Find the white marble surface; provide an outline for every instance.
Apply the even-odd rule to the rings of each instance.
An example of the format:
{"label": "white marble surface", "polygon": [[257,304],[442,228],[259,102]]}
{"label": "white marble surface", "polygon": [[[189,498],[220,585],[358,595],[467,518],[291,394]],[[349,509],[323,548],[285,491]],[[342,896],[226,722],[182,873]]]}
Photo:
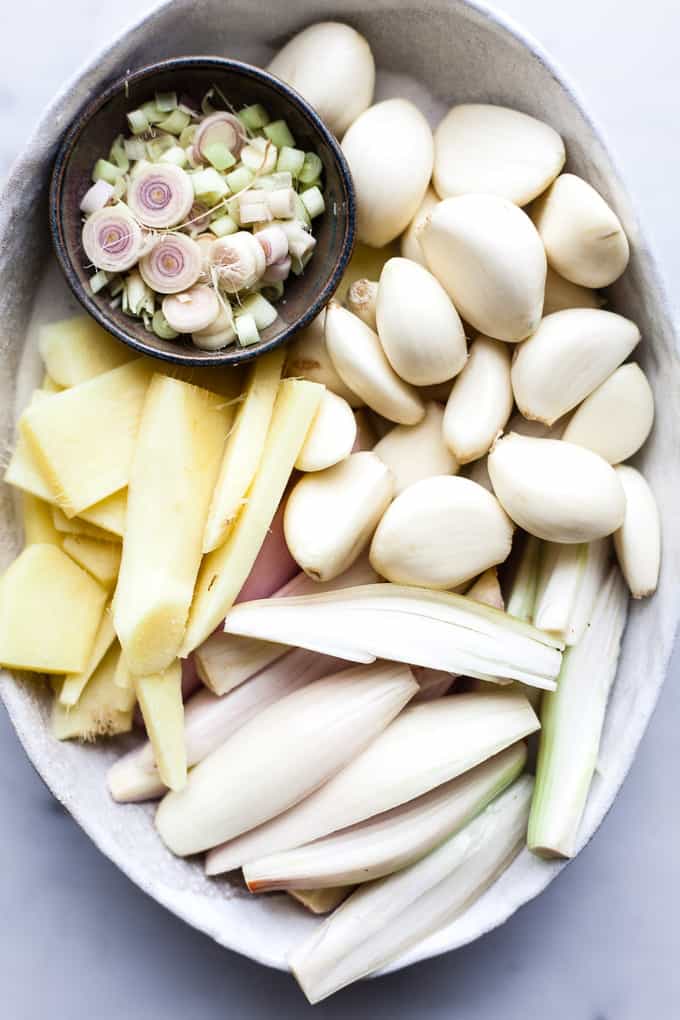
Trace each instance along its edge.
{"label": "white marble surface", "polygon": [[[463,1018],[467,1020],[514,1020],[543,1015],[557,1020],[674,1020],[678,1015],[680,938],[676,921],[680,900],[676,846],[680,835],[676,789],[680,754],[678,738],[680,661],[678,656],[630,777],[595,840],[539,900],[525,908],[507,926],[460,952],[353,989],[316,1008],[315,1015],[336,1018]],[[2,978],[2,1016],[12,1020],[36,1020],[46,1014],[58,1020],[137,1018],[297,1018],[311,1013],[290,980],[219,949],[147,899],[102,857],[52,799],[31,770],[3,714],[0,719],[0,810],[3,823],[0,844],[0,974]],[[648,0],[643,6],[620,0],[576,0],[560,6],[533,0],[508,0],[499,6],[535,34],[563,64],[608,134],[661,262],[672,298],[680,263],[676,240],[675,186],[680,172],[680,132],[677,121],[679,8],[673,0]],[[42,0],[23,0],[10,8],[5,0],[0,48],[0,178],[5,173],[41,108],[83,59],[149,5],[130,0],[95,6],[88,0],[66,0],[56,8]]]}

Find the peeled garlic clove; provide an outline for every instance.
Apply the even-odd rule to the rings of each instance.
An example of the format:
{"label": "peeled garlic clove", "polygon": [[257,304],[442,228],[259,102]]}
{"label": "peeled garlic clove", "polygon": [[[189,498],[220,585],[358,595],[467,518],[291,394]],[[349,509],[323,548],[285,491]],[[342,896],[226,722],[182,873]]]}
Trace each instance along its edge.
{"label": "peeled garlic clove", "polygon": [[550,541],[568,543],[588,542],[609,535],[620,527],[624,519],[625,501],[623,489],[615,470],[603,459],[589,450],[561,440],[530,438],[513,433],[502,437],[495,445],[487,459],[489,473],[496,496],[514,522],[532,535]]}
{"label": "peeled garlic clove", "polygon": [[366,547],[377,524],[392,499],[394,482],[390,471],[373,452],[360,452],[352,455],[333,467],[307,475],[296,484],[288,499],[284,515],[284,532],[287,546],[299,566],[314,580],[329,581],[347,570]]}
{"label": "peeled garlic clove", "polygon": [[465,478],[440,476],[419,481],[402,492],[386,511],[375,533],[370,550],[370,562],[378,574],[395,583],[437,589],[450,589],[506,559],[511,549],[513,525],[496,499],[482,487]]}
{"label": "peeled garlic clove", "polygon": [[654,496],[647,482],[639,471],[627,465],[620,465],[615,470],[625,494],[626,508],[622,526],[614,533],[614,546],[621,570],[634,598],[640,598],[650,595],[656,590],[659,574],[661,541],[659,512]]}
{"label": "peeled garlic clove", "polygon": [[557,178],[548,191],[532,208],[532,217],[544,244],[549,263],[561,276],[575,284],[592,288],[604,287],[614,282],[626,269],[629,258],[629,244],[618,217],[594,188],[584,180],[572,174],[562,174]]}
{"label": "peeled garlic clove", "polygon": [[398,425],[393,428],[373,447],[373,451],[391,470],[395,479],[395,496],[414,483],[428,477],[456,474],[459,468],[456,459],[444,442],[442,432],[444,412],[439,404],[431,402],[426,405],[424,418],[417,425],[409,426]]}
{"label": "peeled garlic clove", "polygon": [[209,328],[218,318],[220,310],[220,304],[215,292],[211,287],[199,284],[180,294],[167,295],[163,300],[162,305],[163,314],[170,327],[178,333],[191,333]]}
{"label": "peeled garlic clove", "polygon": [[428,187],[424,197],[415,215],[401,237],[400,244],[400,252],[402,256],[427,267],[424,253],[418,235],[420,229],[434,208],[441,200],[432,187]]}
{"label": "peeled garlic clove", "polygon": [[433,180],[436,191],[443,198],[471,193],[487,193],[503,197],[519,206],[524,206],[545,190],[561,171],[566,158],[564,144],[559,134],[550,126],[524,113],[501,106],[485,104],[463,104],[453,107],[440,123],[435,132],[435,156]]}
{"label": "peeled garlic clove", "polygon": [[440,383],[450,379],[461,371],[467,356],[465,333],[459,315],[443,287],[426,268],[405,258],[393,258],[386,263],[381,273],[377,297],[376,313],[377,329],[381,344],[392,367],[401,378],[416,386]]}
{"label": "peeled garlic clove", "polygon": [[562,277],[549,266],[548,267],[546,279],[543,315],[546,316],[554,312],[572,308],[601,308],[605,302],[599,293],[591,289],[574,284]]}
{"label": "peeled garlic clove", "polygon": [[417,391],[401,380],[391,367],[376,333],[356,316],[333,301],[326,307],[325,334],[326,347],[336,371],[345,384],[353,391],[370,407],[384,417],[401,424],[414,425],[423,418],[424,408]]}
{"label": "peeled garlic clove", "polygon": [[654,417],[654,401],[652,391],[646,376],[637,364],[630,363],[621,366],[576,409],[562,437],[566,441],[591,449],[612,464],[617,464],[632,457],[646,440],[651,430]]}
{"label": "peeled garlic clove", "polygon": [[511,374],[515,400],[524,417],[552,424],[592,393],[629,355],[640,340],[640,331],[634,323],[620,315],[600,309],[567,309],[545,317],[536,331],[516,352]]}
{"label": "peeled garlic clove", "polygon": [[301,378],[324,385],[331,391],[344,399],[354,408],[359,407],[365,402],[345,384],[335,369],[327,350],[325,336],[325,323],[326,311],[324,310],[304,329],[299,332],[288,348],[285,373],[287,377]]}
{"label": "peeled garlic clove", "polygon": [[362,278],[353,282],[349,289],[347,297],[347,307],[374,331],[377,329],[376,310],[378,287],[378,282]]}
{"label": "peeled garlic clove", "polygon": [[429,267],[448,293],[462,317],[482,334],[509,342],[523,340],[535,331],[541,319],[546,275],[546,256],[540,237],[528,216],[509,200],[493,195],[471,194],[447,199],[436,206],[418,235]]}
{"label": "peeled garlic clove", "polygon": [[343,460],[351,453],[357,435],[357,424],[352,410],[347,401],[327,390],[323,396],[319,408],[308,433],[295,465],[299,471],[314,472],[328,468]]}
{"label": "peeled garlic clove", "polygon": [[[433,162],[433,142],[431,129],[425,118],[409,100],[391,99],[372,106],[357,118],[342,139],[342,148],[352,174],[356,194],[358,239],[371,246],[380,247],[395,239],[409,224],[421,204],[431,177]],[[345,103],[347,98],[344,94],[341,101]]]}
{"label": "peeled garlic clove", "polygon": [[322,22],[310,26],[297,34],[282,48],[269,65],[268,70],[296,89],[314,108],[324,122],[340,138],[352,123],[372,103],[375,80],[375,66],[372,52],[366,39],[348,25],[335,22]]}
{"label": "peeled garlic clove", "polygon": [[467,463],[483,456],[491,447],[496,437],[506,424],[513,408],[513,397],[510,374],[510,349],[508,345],[484,336],[478,336],[472,343],[467,363],[455,381],[447,403],[443,423],[443,438],[459,463]]}

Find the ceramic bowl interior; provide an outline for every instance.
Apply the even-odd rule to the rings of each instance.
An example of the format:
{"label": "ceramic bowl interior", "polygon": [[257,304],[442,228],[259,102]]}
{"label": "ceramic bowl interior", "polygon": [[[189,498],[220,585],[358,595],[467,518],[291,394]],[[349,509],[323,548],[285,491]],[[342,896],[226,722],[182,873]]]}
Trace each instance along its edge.
{"label": "ceramic bowl interior", "polygon": [[[73,293],[102,326],[140,353],[170,361],[192,365],[237,364],[279,346],[318,313],[335,291],[352,250],[354,237],[354,199],[350,172],[337,142],[311,108],[294,90],[264,71],[239,61],[204,57],[165,60],[126,75],[97,95],[78,113],[65,136],[56,159],[50,195],[50,224],[56,253]],[[304,274],[289,276],[283,299],[277,303],[278,318],[262,332],[260,342],[243,349],[235,345],[220,351],[202,351],[187,340],[163,340],[144,328],[143,323],[124,314],[120,308],[111,308],[107,292],[92,293],[89,283],[93,270],[88,267],[81,240],[82,226],[81,199],[91,184],[91,171],[97,159],[108,153],[113,138],[127,131],[126,113],[153,98],[155,92],[175,91],[199,102],[213,85],[238,110],[255,102],[265,106],[273,120],[285,118],[300,148],[318,153],[323,165],[326,211],[313,225],[318,244]]]}
{"label": "ceramic bowl interior", "polygon": [[[315,21],[331,18],[349,21],[369,38],[378,64],[377,99],[400,95],[412,98],[435,123],[451,103],[475,100],[506,104],[549,121],[565,138],[569,169],[586,177],[616,209],[631,241],[632,257],[628,270],[609,295],[610,307],[638,321],[644,337],[636,354],[656,392],[656,426],[638,461],[656,492],[661,508],[664,554],[659,590],[653,599],[631,604],[617,679],[610,698],[597,772],[581,829],[579,849],[591,838],[613,801],[631,763],[664,680],[680,610],[680,530],[675,509],[680,488],[680,376],[671,321],[659,276],[627,193],[601,135],[567,82],[540,47],[513,25],[466,0],[375,0],[370,5],[352,0],[290,0],[285,4],[262,0],[172,0],[100,53],[48,110],[9,181],[0,206],[0,326],[3,356],[0,360],[0,439],[5,446],[12,441],[14,419],[40,374],[33,322],[61,315],[76,305],[56,270],[56,285],[34,286],[50,256],[46,206],[48,177],[63,125],[70,123],[84,102],[129,69],[188,52],[206,52],[237,57],[263,66],[290,34]],[[48,699],[39,688],[3,680],[0,688],[14,725],[29,756],[54,793],[107,856],[151,896],[221,944],[275,967],[286,968],[287,954],[318,922],[283,894],[254,898],[229,879],[207,881],[197,861],[178,861],[165,850],[154,833],[152,805],[116,806],[107,796],[104,776],[121,747],[88,747],[53,741],[47,729]],[[562,863],[541,861],[524,850],[496,883],[469,910],[395,962],[393,968],[458,947],[498,925],[539,892],[559,873]],[[0,566],[18,551],[21,535],[8,490],[0,491]]]}

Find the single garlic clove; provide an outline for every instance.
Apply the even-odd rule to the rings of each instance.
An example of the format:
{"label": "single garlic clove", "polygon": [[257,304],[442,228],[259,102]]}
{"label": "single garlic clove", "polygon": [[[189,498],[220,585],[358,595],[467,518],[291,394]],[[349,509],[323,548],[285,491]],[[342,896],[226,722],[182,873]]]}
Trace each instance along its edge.
{"label": "single garlic clove", "polygon": [[636,324],[620,315],[601,309],[567,309],[545,317],[536,331],[516,352],[511,371],[512,384],[516,403],[524,417],[552,424],[592,393],[629,355],[640,340],[640,332]]}
{"label": "single garlic clove", "polygon": [[403,380],[417,386],[431,385],[449,380],[461,371],[467,358],[466,338],[459,315],[443,287],[429,271],[419,264],[403,258],[393,258],[386,263],[381,273],[377,298],[376,315],[379,338],[388,360],[395,371]]}
{"label": "single garlic clove", "polygon": [[247,140],[247,136],[244,126],[236,115],[223,111],[217,111],[204,119],[199,125],[193,140],[194,153],[203,161],[207,160],[206,153],[210,145],[221,145],[226,147],[233,156],[238,156]]}
{"label": "single garlic clove", "polygon": [[335,22],[321,22],[310,26],[291,38],[269,64],[268,70],[294,88],[311,104],[324,122],[340,138],[352,123],[372,103],[375,81],[375,63],[367,40],[348,25]]}
{"label": "single garlic clove", "polygon": [[513,525],[495,497],[485,489],[466,478],[438,476],[421,480],[405,489],[393,502],[378,525],[370,550],[370,562],[378,574],[395,583],[443,590],[450,589],[477,576],[488,568],[504,561],[511,552]]}
{"label": "single garlic clove", "polygon": [[471,193],[484,193],[498,195],[520,206],[524,206],[545,190],[561,171],[565,161],[565,147],[560,135],[547,124],[519,111],[489,104],[462,104],[452,108],[439,124],[435,132],[435,157],[433,179],[435,190],[443,198]]}
{"label": "single garlic clove", "polygon": [[623,365],[585,399],[573,414],[562,436],[564,440],[591,449],[612,464],[617,464],[632,457],[645,442],[651,430],[654,418],[654,400],[651,388],[646,376],[636,363]]}
{"label": "single garlic clove", "polygon": [[614,282],[626,269],[630,254],[628,241],[618,217],[596,190],[584,180],[572,174],[561,174],[546,193],[532,207],[531,214],[545,247],[549,263],[561,276],[575,284],[591,288],[604,287]]}
{"label": "single garlic clove", "polygon": [[425,415],[421,422],[413,426],[396,425],[373,446],[373,451],[391,470],[395,479],[395,496],[412,484],[423,479],[435,476],[457,474],[459,467],[456,459],[444,442],[442,429],[444,413],[440,405],[430,401],[425,408]]}
{"label": "single garlic clove", "polygon": [[210,287],[199,284],[182,293],[168,295],[163,299],[162,306],[163,315],[172,329],[178,333],[187,334],[203,330],[211,326],[219,316],[220,304],[214,290]]}
{"label": "single garlic clove", "polygon": [[546,316],[554,312],[572,308],[600,308],[606,303],[598,292],[591,289],[574,284],[562,277],[549,266],[548,267],[546,279],[543,315]]}
{"label": "single garlic clove", "polygon": [[356,316],[332,301],[326,310],[325,331],[326,347],[336,371],[343,381],[370,407],[384,417],[401,424],[414,425],[423,418],[424,408],[417,391],[399,378],[390,365],[386,357],[377,334]]}
{"label": "single garlic clove", "polygon": [[301,378],[324,385],[330,390],[347,401],[353,409],[359,407],[365,402],[345,384],[335,369],[326,347],[325,332],[325,324],[326,310],[324,310],[304,329],[299,332],[288,348],[285,373],[287,377]]}
{"label": "single garlic clove", "polygon": [[302,569],[315,580],[328,581],[338,576],[350,567],[368,544],[375,528],[392,499],[394,484],[391,472],[374,453],[362,452],[352,455],[333,467],[307,475],[296,484],[288,499],[284,515],[284,532],[288,549]]}
{"label": "single garlic clove", "polygon": [[659,511],[653,494],[647,482],[639,471],[627,465],[621,465],[615,469],[625,494],[626,506],[623,523],[614,536],[614,545],[618,561],[625,579],[634,598],[641,598],[652,594],[657,588],[660,565],[661,540]]}
{"label": "single garlic clove", "polygon": [[144,281],[152,290],[162,294],[175,294],[189,289],[199,278],[203,270],[203,256],[200,246],[185,234],[179,233],[169,233],[161,236],[154,245],[150,252],[140,259],[139,270]]}
{"label": "single garlic clove", "polygon": [[550,541],[568,543],[588,542],[611,534],[621,526],[624,517],[625,499],[621,483],[614,469],[601,457],[589,450],[561,440],[532,438],[511,433],[498,440],[487,458],[488,469],[496,496],[514,522],[532,535]]}
{"label": "single garlic clove", "polygon": [[295,465],[299,471],[314,472],[326,469],[345,459],[352,452],[357,432],[357,423],[350,405],[342,398],[327,390],[322,397],[321,403],[306,438]]}
{"label": "single garlic clove", "polygon": [[488,452],[498,434],[505,426],[511,414],[513,403],[510,369],[511,358],[509,345],[480,335],[472,342],[467,363],[455,381],[446,406],[443,423],[443,438],[460,464],[476,460]]}
{"label": "single garlic clove", "polygon": [[400,253],[402,257],[409,259],[427,267],[425,256],[418,235],[421,228],[440,199],[432,187],[428,187],[424,197],[416,213],[401,237],[400,242]]}
{"label": "single garlic clove", "polygon": [[124,205],[120,203],[114,206],[101,208],[88,217],[83,228],[82,237],[83,248],[87,257],[97,269],[113,272],[123,272],[136,264],[143,250],[145,238],[141,228]]}
{"label": "single garlic clove", "polygon": [[183,222],[190,214],[195,198],[191,178],[182,168],[172,164],[152,164],[145,168],[130,180],[127,193],[127,203],[132,213],[140,223],[151,228],[159,229],[177,226]]}
{"label": "single garlic clove", "polygon": [[373,330],[377,330],[376,308],[378,289],[378,282],[362,278],[353,282],[349,289],[347,297],[347,306],[352,313],[356,315]]}
{"label": "single garlic clove", "polygon": [[372,106],[356,119],[342,140],[342,148],[352,173],[357,203],[357,235],[360,241],[375,247],[386,245],[404,231],[421,205],[431,177],[433,161],[433,142],[431,129],[425,118],[409,100],[391,99]]}
{"label": "single garlic clove", "polygon": [[221,350],[235,340],[236,334],[231,306],[222,301],[218,301],[220,306],[217,318],[204,329],[193,331],[192,338],[194,345],[201,349],[210,351]]}
{"label": "single garlic clove", "polygon": [[216,273],[220,286],[226,293],[233,294],[253,287],[264,274],[266,267],[265,253],[253,234],[247,231],[240,231],[234,234],[216,239],[213,243],[210,256],[212,270]]}
{"label": "single garlic clove", "polygon": [[541,320],[546,276],[546,256],[540,237],[528,216],[509,200],[493,195],[473,194],[446,199],[436,206],[418,234],[429,267],[448,293],[462,317],[478,331],[493,338],[511,342],[522,340],[534,332]]}

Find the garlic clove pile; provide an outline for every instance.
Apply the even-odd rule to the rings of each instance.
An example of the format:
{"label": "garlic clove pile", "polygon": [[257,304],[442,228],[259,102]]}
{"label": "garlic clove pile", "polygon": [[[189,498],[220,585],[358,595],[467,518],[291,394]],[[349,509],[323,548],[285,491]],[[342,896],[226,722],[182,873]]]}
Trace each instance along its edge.
{"label": "garlic clove pile", "polygon": [[395,583],[435,589],[451,589],[506,559],[511,549],[513,525],[495,497],[485,489],[466,478],[438,476],[425,479],[410,486],[400,494],[386,511],[374,535],[370,551],[370,561],[377,573]]}
{"label": "garlic clove pile", "polygon": [[488,452],[499,432],[504,428],[512,411],[513,399],[510,371],[511,354],[509,345],[480,335],[472,343],[467,363],[455,381],[447,403],[443,423],[444,440],[460,464],[476,460]]}
{"label": "garlic clove pile", "polygon": [[454,456],[445,443],[443,437],[443,426],[444,412],[440,405],[430,401],[425,408],[425,415],[421,422],[413,426],[396,425],[373,447],[373,451],[392,471],[395,481],[395,496],[411,485],[425,478],[443,475],[453,475],[458,472],[459,466]]}
{"label": "garlic clove pile", "polygon": [[352,409],[344,399],[327,390],[322,397],[320,405],[295,464],[299,471],[314,472],[328,468],[345,459],[352,451],[357,434],[357,423]]}
{"label": "garlic clove pile", "polygon": [[531,534],[548,541],[571,543],[589,542],[612,533],[620,527],[624,519],[625,499],[621,483],[614,469],[601,457],[589,450],[561,440],[533,438],[510,433],[498,440],[487,458],[489,474],[498,500],[515,523]]}
{"label": "garlic clove pile", "polygon": [[625,516],[622,525],[614,535],[614,545],[618,561],[627,584],[634,598],[641,598],[652,594],[657,588],[660,565],[661,541],[659,512],[653,493],[641,473],[628,465],[621,465],[615,469],[624,491],[626,500]]}
{"label": "garlic clove pile", "polygon": [[545,317],[536,331],[516,352],[511,373],[515,401],[524,417],[551,424],[575,407],[608,378],[611,374],[629,355],[640,340],[640,332],[636,324],[620,315],[601,309],[567,309]]}
{"label": "garlic clove pile", "polygon": [[400,242],[400,252],[402,257],[409,259],[422,265],[427,266],[424,253],[418,235],[420,229],[434,208],[441,200],[432,187],[428,187],[424,197],[416,213],[401,237]]}
{"label": "garlic clove pile", "polygon": [[324,385],[331,391],[344,399],[354,408],[360,407],[363,403],[360,397],[346,386],[336,371],[326,348],[325,333],[325,324],[326,310],[324,310],[304,329],[300,331],[289,345],[286,363],[285,376],[290,377],[301,378]]}
{"label": "garlic clove pile", "polygon": [[633,456],[645,442],[651,430],[654,418],[654,399],[647,377],[636,363],[627,363],[619,368],[583,401],[573,414],[562,437],[566,441],[592,449],[611,464],[617,464]]}
{"label": "garlic clove pile", "polygon": [[452,108],[439,124],[435,132],[435,158],[433,178],[435,189],[442,198],[472,193],[485,193],[499,195],[520,206],[524,206],[545,190],[561,171],[566,158],[564,144],[559,134],[551,126],[524,113],[501,106],[486,104],[462,104]]}
{"label": "garlic clove pile", "polygon": [[511,342],[522,340],[535,331],[541,319],[546,277],[546,255],[540,238],[528,215],[508,200],[495,195],[471,194],[446,199],[436,206],[418,235],[429,267],[448,293],[461,316],[478,331],[493,338]]}

